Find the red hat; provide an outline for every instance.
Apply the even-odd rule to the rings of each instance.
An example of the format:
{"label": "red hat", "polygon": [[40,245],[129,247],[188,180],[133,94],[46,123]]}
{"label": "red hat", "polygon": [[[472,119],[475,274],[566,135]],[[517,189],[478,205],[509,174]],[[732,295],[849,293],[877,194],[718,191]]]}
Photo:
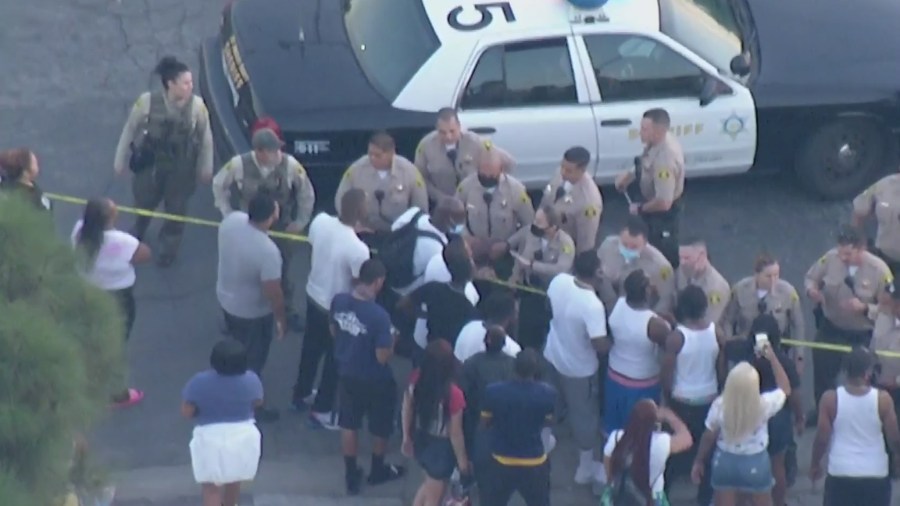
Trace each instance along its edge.
{"label": "red hat", "polygon": [[255,121],[251,128],[250,132],[251,136],[259,130],[264,129],[271,129],[277,136],[282,142],[284,141],[281,129],[275,120],[270,117],[262,117]]}

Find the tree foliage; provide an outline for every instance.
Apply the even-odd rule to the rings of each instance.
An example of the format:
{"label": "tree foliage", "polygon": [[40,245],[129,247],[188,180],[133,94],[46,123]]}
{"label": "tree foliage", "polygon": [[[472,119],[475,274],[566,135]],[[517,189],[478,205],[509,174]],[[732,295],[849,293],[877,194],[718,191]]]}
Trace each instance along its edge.
{"label": "tree foliage", "polygon": [[76,271],[76,257],[69,244],[58,237],[48,216],[17,197],[1,196],[0,201],[0,504],[7,506],[50,506],[65,488],[75,435],[87,429],[106,409],[111,394],[123,386],[123,320],[116,302],[110,295],[86,283]]}

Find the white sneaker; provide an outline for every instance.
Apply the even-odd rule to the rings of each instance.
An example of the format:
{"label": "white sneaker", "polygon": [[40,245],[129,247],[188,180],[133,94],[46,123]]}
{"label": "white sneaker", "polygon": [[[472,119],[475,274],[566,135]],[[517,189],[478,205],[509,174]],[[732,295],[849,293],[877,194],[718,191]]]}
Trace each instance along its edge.
{"label": "white sneaker", "polygon": [[594,471],[593,466],[588,467],[580,465],[576,470],[574,479],[575,483],[581,485],[586,485],[591,483],[594,479]]}
{"label": "white sneaker", "polygon": [[335,414],[332,412],[323,413],[311,412],[310,417],[311,421],[328,430],[335,431],[341,430],[337,422]]}

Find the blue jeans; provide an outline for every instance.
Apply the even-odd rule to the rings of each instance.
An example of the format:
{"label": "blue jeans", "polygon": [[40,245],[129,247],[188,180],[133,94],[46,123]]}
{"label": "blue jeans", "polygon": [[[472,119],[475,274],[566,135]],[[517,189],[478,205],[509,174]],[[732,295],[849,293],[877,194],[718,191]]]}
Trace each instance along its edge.
{"label": "blue jeans", "polygon": [[712,461],[711,483],[713,490],[731,490],[746,493],[765,493],[770,491],[774,484],[774,479],[772,474],[770,456],[766,450],[755,454],[747,455],[733,454],[717,448]]}

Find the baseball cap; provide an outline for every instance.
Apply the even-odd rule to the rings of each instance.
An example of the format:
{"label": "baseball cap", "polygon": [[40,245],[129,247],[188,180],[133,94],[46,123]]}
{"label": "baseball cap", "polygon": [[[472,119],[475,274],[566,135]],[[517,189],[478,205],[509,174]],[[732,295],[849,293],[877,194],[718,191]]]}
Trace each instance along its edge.
{"label": "baseball cap", "polygon": [[279,150],[284,144],[273,130],[269,128],[262,128],[253,133],[251,141],[252,147],[255,150],[265,150],[270,151]]}

